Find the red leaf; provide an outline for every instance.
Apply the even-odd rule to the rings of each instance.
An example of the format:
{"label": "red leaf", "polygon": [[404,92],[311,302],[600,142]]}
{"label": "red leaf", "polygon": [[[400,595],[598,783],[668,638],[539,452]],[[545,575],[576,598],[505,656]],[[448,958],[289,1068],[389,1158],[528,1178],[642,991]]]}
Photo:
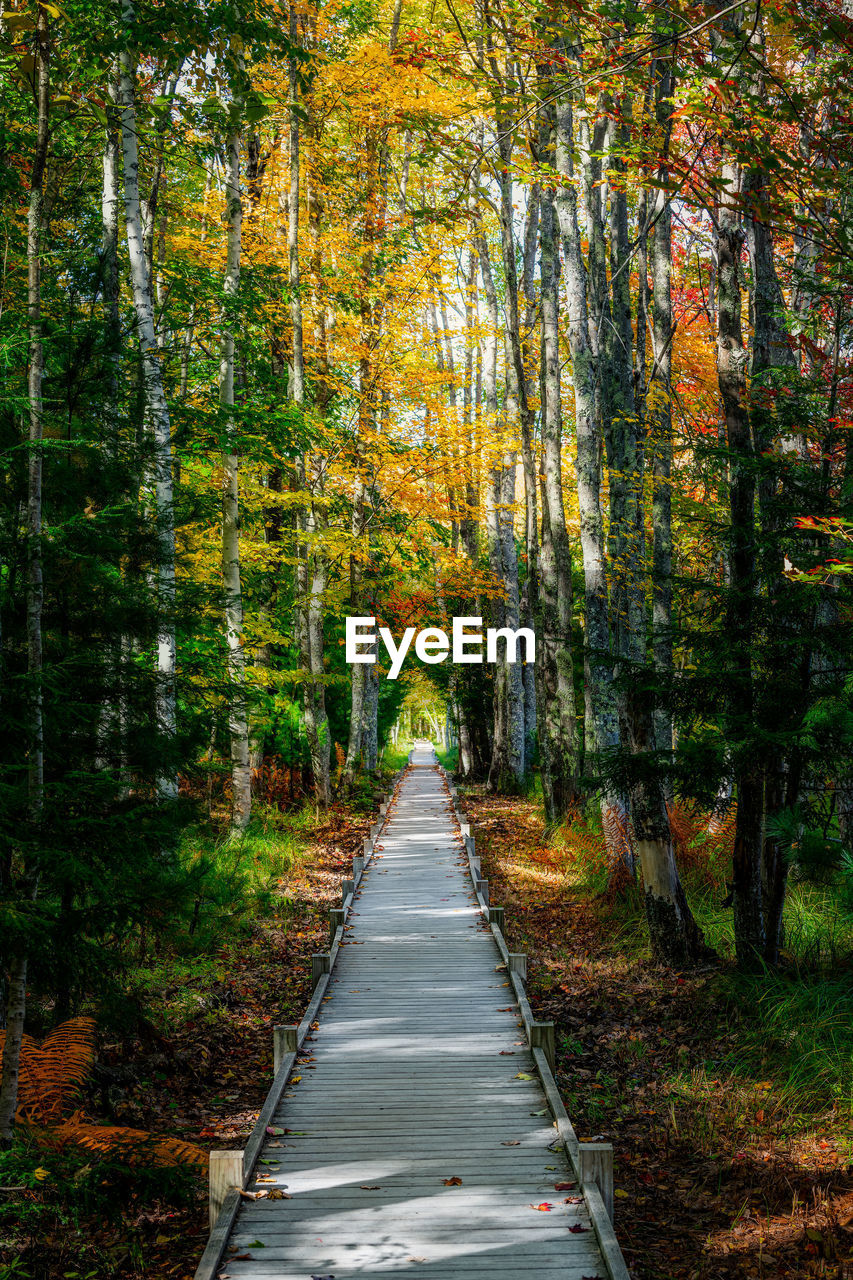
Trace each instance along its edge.
{"label": "red leaf", "polygon": [[529,1207],[535,1210],[542,1211],[550,1211],[553,1206],[547,1202],[543,1202],[537,1205],[530,1205]]}
{"label": "red leaf", "polygon": [[447,1186],[458,1186],[462,1185],[462,1181],[461,1177],[455,1176],[451,1177],[443,1180],[443,1184]]}
{"label": "red leaf", "polygon": [[570,1225],[568,1229],[572,1234],[584,1233],[590,1229],[578,1223]]}

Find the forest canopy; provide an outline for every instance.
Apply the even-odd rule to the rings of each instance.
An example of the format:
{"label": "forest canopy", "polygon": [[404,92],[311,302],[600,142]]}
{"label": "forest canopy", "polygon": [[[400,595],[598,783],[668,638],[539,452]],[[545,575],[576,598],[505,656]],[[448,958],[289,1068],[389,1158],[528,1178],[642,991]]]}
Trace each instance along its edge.
{"label": "forest canopy", "polygon": [[[0,969],[6,1039],[0,1100],[0,1139],[12,1135],[28,992],[51,1025],[89,1007],[94,990],[119,1004],[127,957],[188,926],[216,895],[205,859],[186,853],[201,827],[238,842],[268,806],[314,811],[368,794],[381,763],[414,734],[430,736],[466,783],[541,803],[549,839],[573,829],[595,834],[607,894],[641,892],[651,956],[683,968],[714,958],[684,886],[683,839],[721,841],[733,956],[745,971],[782,964],[791,876],[828,883],[847,919],[853,902],[853,704],[850,573],[853,562],[853,185],[853,18],[842,0],[719,3],[502,0],[154,3],[6,2],[0,12],[0,485]],[[485,628],[535,633],[536,661],[471,664],[419,662],[412,651],[392,681],[388,648],[376,641],[375,663],[346,662],[345,619],[372,617],[394,637],[476,616]]]}

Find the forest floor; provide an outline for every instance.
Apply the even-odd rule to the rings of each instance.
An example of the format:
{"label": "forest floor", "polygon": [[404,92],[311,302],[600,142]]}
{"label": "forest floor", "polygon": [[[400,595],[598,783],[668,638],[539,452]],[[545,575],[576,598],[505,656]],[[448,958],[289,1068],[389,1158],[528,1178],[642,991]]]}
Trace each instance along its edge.
{"label": "forest floor", "polygon": [[[160,955],[155,974],[145,973],[149,1007],[129,1035],[106,1034],[100,1046],[97,1070],[83,1105],[87,1118],[183,1139],[205,1149],[243,1147],[272,1081],[272,1025],[299,1023],[311,997],[311,954],[328,949],[328,910],[340,902],[342,880],[349,876],[372,817],[337,804],[295,859],[290,873],[278,879],[272,908],[247,916],[233,932],[223,929],[221,946],[189,963],[186,956]],[[124,1280],[143,1275],[151,1280],[192,1280],[207,1239],[207,1172],[128,1169],[66,1149],[61,1153],[40,1149],[17,1151],[15,1168],[0,1169],[0,1238],[0,1280]],[[13,1198],[3,1194],[3,1181],[28,1184]]]}
{"label": "forest floor", "polygon": [[[591,892],[588,875],[565,848],[545,843],[540,804],[470,792],[465,800],[493,902],[504,906],[509,949],[529,953],[530,1001],[539,1017],[555,1022],[558,1083],[579,1138],[613,1141],[616,1155],[616,1231],[632,1273],[639,1280],[820,1277],[853,1280],[853,1132],[851,1126],[852,972],[804,983],[814,998],[802,1002],[799,975],[776,1006],[777,1022],[757,1024],[765,976],[745,985],[725,963],[679,974],[652,964],[642,940],[639,904],[614,903]],[[826,1053],[839,1052],[840,1070],[833,1075],[816,1051],[811,1072],[791,1057],[786,1015],[794,1019],[805,1003],[804,1017],[827,1005],[849,1025],[825,1026]],[[831,1097],[840,1079],[847,1098]]]}
{"label": "forest floor", "polygon": [[[558,1075],[567,1109],[581,1138],[612,1140],[616,1150],[616,1231],[635,1280],[720,1280],[744,1277],[853,1279],[853,1177],[849,1108],[820,1090],[791,1092],[791,1064],[770,1034],[755,1038],[750,991],[737,985],[725,964],[679,975],[651,964],[627,908],[596,895],[563,847],[545,842],[539,806],[526,800],[492,797],[473,791],[466,799],[494,901],[505,905],[508,942],[530,956],[530,999],[539,1016],[556,1022]],[[161,956],[148,1016],[129,1035],[105,1037],[85,1111],[94,1119],[176,1136],[205,1148],[242,1147],[272,1080],[272,1025],[298,1022],[310,998],[311,954],[328,946],[327,910],[336,903],[371,817],[338,805],[308,839],[288,874],[277,881],[278,906],[245,922],[193,971],[184,962]],[[171,1181],[163,1174],[38,1150],[32,1157],[28,1191],[15,1196],[13,1231],[0,1204],[0,1280],[114,1280],[144,1275],[152,1280],[191,1280],[207,1237],[206,1177],[196,1172]],[[840,1035],[840,1053],[849,1055],[850,1029]]]}

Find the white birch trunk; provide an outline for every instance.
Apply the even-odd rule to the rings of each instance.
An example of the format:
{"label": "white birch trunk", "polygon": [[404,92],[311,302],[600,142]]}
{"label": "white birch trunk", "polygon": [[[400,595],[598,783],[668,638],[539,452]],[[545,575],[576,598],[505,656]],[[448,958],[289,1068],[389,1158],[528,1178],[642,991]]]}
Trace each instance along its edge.
{"label": "white birch trunk", "polygon": [[541,299],[542,473],[543,477],[542,543],[539,570],[541,633],[539,663],[541,675],[539,706],[539,734],[542,751],[543,796],[548,823],[561,822],[577,799],[577,740],[571,646],[572,599],[571,556],[562,492],[562,428],[558,321],[558,256],[553,187],[542,185],[540,215]]}
{"label": "white birch trunk", "polygon": [[[319,519],[313,497],[322,490],[322,472],[312,459],[304,457],[300,460],[298,481],[309,496],[296,517],[301,536],[298,544],[296,628],[305,680],[303,687],[303,711],[317,801],[325,808],[331,801],[330,759],[331,745],[325,703],[325,680],[323,617],[327,576],[325,559],[317,538]],[[289,68],[290,122],[289,126],[290,182],[288,217],[288,255],[292,342],[289,388],[290,400],[301,407],[305,399],[302,312],[300,287],[299,239],[300,167],[300,141],[298,107],[298,82],[295,62],[291,59]],[[298,34],[295,9],[290,10],[290,37],[295,44]]]}
{"label": "white birch trunk", "polygon": [[[154,443],[154,498],[158,535],[159,560],[157,574],[159,603],[158,678],[156,713],[158,728],[170,750],[176,734],[175,540],[170,415],[164,388],[161,363],[155,329],[150,270],[145,248],[140,198],[137,126],[134,98],[135,84],[135,65],[130,51],[126,48],[120,55],[119,86],[123,161],[125,219],[133,303],[140,353],[146,424]],[[161,770],[157,779],[158,793],[164,801],[177,798],[178,788],[176,768],[170,765]],[[122,13],[126,27],[130,27],[134,16],[132,4],[125,0]]]}
{"label": "white birch trunk", "polygon": [[[120,425],[118,399],[121,356],[121,325],[119,305],[120,288],[118,254],[119,242],[120,152],[117,122],[111,112],[105,132],[102,168],[101,223],[102,233],[100,269],[106,341],[106,372],[103,411],[107,450],[113,461],[118,461],[120,449]],[[98,744],[94,763],[97,769],[105,769],[116,763],[122,765],[124,756],[123,727],[127,720],[122,676],[123,660],[127,640],[123,637],[104,651],[104,681],[98,728]],[[116,93],[114,68],[111,68],[109,94],[114,101]]]}
{"label": "white birch trunk", "polygon": [[251,816],[251,769],[245,691],[245,659],[242,645],[243,613],[239,540],[239,461],[235,443],[234,392],[235,338],[236,319],[233,309],[238,297],[242,246],[242,204],[240,186],[240,133],[233,129],[227,136],[225,164],[225,197],[228,234],[227,258],[224,288],[226,310],[221,341],[219,395],[226,445],[223,455],[222,522],[222,569],[224,626],[227,649],[232,795],[232,831],[245,831]]}
{"label": "white birch trunk", "polygon": [[[515,500],[516,456],[507,451],[487,482],[485,503],[490,565],[492,571],[504,587],[505,599],[500,605],[498,625],[518,629],[520,612],[518,563],[515,545],[513,514],[508,508]],[[510,665],[500,661],[495,674],[494,725],[492,758],[489,773],[489,785],[496,790],[516,789],[522,785],[525,771],[525,695],[521,663]],[[494,432],[498,415],[497,369],[498,302],[487,242],[480,228],[477,241],[488,319],[484,344],[482,378],[484,403],[489,431]],[[506,644],[501,646],[506,657]]]}

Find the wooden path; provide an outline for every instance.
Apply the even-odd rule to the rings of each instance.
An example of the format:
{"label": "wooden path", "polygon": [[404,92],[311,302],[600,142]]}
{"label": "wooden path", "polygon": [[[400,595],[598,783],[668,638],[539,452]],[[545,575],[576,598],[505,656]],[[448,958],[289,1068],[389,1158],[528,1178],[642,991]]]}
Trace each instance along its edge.
{"label": "wooden path", "polygon": [[432,751],[421,750],[396,787],[384,828],[365,852],[369,862],[354,890],[348,916],[332,914],[337,941],[330,975],[317,960],[318,991],[306,1022],[289,1032],[275,1084],[235,1182],[246,1184],[226,1196],[196,1280],[227,1276],[252,1280],[370,1280],[402,1274],[427,1280],[533,1277],[537,1280],[629,1280],[601,1196],[608,1173],[592,1181],[608,1149],[579,1146],[558,1098],[548,1064],[548,1036],[529,1032],[532,1020],[514,958],[508,957],[498,926],[490,926],[486,889]]}

